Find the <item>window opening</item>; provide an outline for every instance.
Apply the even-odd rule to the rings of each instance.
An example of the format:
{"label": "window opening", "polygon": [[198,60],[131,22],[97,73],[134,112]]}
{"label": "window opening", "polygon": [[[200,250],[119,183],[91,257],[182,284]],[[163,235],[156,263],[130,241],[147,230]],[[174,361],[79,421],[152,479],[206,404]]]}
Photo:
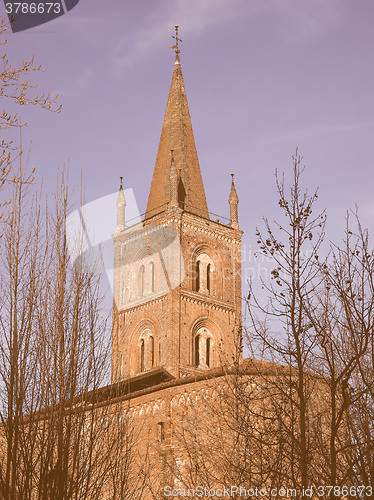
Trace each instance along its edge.
{"label": "window opening", "polygon": [[206,364],[209,368],[210,366],[211,351],[210,353],[211,346],[211,339],[208,337],[206,340]]}
{"label": "window opening", "polygon": [[165,435],[164,422],[158,422],[157,427],[157,438],[158,442],[163,443],[165,439]]}
{"label": "window opening", "polygon": [[151,262],[151,291],[154,292],[155,290],[155,277],[154,264],[155,263]]}
{"label": "window opening", "polygon": [[198,367],[200,363],[200,342],[200,335],[196,335],[195,340],[195,366]]}
{"label": "window opening", "polygon": [[144,364],[145,358],[145,346],[144,339],[141,339],[140,348],[140,364],[141,372],[143,372],[145,368],[145,362]]}
{"label": "window opening", "polygon": [[200,288],[200,263],[199,259],[196,263],[196,291],[198,292]]}
{"label": "window opening", "polygon": [[211,291],[211,264],[208,264],[207,269],[207,289],[210,294]]}
{"label": "window opening", "polygon": [[151,366],[152,368],[154,365],[154,337],[151,336],[150,339],[150,350]]}
{"label": "window opening", "polygon": [[185,202],[186,192],[183,183],[181,179],[179,179],[178,188],[178,198],[179,208],[184,209],[185,207]]}
{"label": "window opening", "polygon": [[142,265],[140,271],[141,277],[140,275],[141,283],[141,296],[144,296],[145,288],[145,270],[144,265]]}

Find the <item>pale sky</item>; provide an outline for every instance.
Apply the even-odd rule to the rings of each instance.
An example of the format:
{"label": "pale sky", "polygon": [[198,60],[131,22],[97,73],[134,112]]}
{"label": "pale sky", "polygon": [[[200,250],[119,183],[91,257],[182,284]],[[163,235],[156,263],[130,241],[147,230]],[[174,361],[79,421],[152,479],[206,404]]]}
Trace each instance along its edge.
{"label": "pale sky", "polygon": [[327,208],[329,236],[336,241],[343,232],[345,211],[358,204],[364,225],[374,233],[374,49],[374,3],[369,0],[177,0],[110,1],[82,0],[67,14],[50,23],[16,34],[9,33],[6,50],[12,63],[33,55],[47,70],[37,78],[40,89],[59,93],[63,111],[58,115],[29,107],[17,110],[28,123],[23,139],[25,147],[32,140],[30,160],[48,193],[55,187],[58,165],[70,161],[70,184],[79,190],[81,170],[88,203],[118,190],[120,174],[124,177],[124,187],[133,189],[141,213],[145,211],[174,63],[174,52],[167,49],[173,44],[174,24],[180,26],[182,68],[209,210],[227,217],[229,213],[230,174],[234,172],[239,199],[239,222],[243,231],[244,267],[250,265],[248,252],[256,249],[255,225],[261,225],[262,215],[274,220],[279,213],[274,180],[275,168],[290,175],[293,155],[297,146],[306,166],[305,183],[310,190],[319,187],[319,208]]}

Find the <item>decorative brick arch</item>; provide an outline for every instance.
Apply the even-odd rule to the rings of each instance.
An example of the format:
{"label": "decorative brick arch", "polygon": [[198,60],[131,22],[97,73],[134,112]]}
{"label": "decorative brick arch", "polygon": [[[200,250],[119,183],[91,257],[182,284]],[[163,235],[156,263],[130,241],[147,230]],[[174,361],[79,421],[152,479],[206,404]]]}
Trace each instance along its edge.
{"label": "decorative brick arch", "polygon": [[190,285],[192,290],[197,291],[203,294],[215,297],[221,297],[223,292],[222,287],[222,264],[223,259],[221,253],[216,249],[212,249],[212,245],[206,242],[201,242],[194,247],[192,251],[190,261],[191,277],[191,281]]}
{"label": "decorative brick arch", "polygon": [[140,322],[136,327],[131,336],[131,349],[130,360],[132,373],[138,373],[152,369],[158,363],[157,354],[158,350],[157,348],[159,340],[159,328],[157,328],[156,323],[148,319]]}
{"label": "decorative brick arch", "polygon": [[206,317],[201,317],[196,319],[191,328],[191,344],[192,348],[191,350],[192,356],[190,362],[191,365],[197,368],[204,369],[209,369],[219,365],[218,347],[221,339],[221,334],[218,326]]}
{"label": "decorative brick arch", "polygon": [[118,299],[121,310],[135,304],[150,300],[155,294],[159,294],[163,291],[164,286],[163,271],[159,255],[160,249],[157,241],[148,235],[143,228],[128,234],[128,241],[122,244],[120,251],[121,258],[118,267],[116,271],[120,277]]}

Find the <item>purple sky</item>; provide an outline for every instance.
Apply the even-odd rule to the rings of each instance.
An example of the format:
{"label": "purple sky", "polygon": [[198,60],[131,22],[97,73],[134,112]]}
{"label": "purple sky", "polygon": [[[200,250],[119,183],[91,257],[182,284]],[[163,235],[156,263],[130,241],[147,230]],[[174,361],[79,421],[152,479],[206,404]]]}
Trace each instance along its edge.
{"label": "purple sky", "polygon": [[70,183],[79,186],[82,169],[87,202],[117,191],[120,175],[124,176],[124,187],[133,189],[141,212],[145,210],[173,68],[174,52],[169,51],[175,24],[180,25],[182,67],[209,210],[227,217],[231,173],[235,173],[239,202],[240,225],[245,232],[243,240],[246,255],[257,247],[254,229],[264,214],[271,220],[279,214],[274,181],[275,168],[290,173],[293,155],[297,146],[307,166],[305,182],[309,189],[320,187],[319,206],[328,210],[329,237],[338,241],[343,230],[345,211],[358,203],[364,225],[374,233],[374,98],[374,3],[370,0],[210,0],[144,0],[140,2],[117,0],[80,0],[78,6],[59,19],[28,31],[8,35],[7,53],[13,62],[33,54],[47,71],[38,77],[40,89],[61,93],[62,112],[57,115],[30,108],[17,110],[29,124],[24,134],[24,145],[32,140],[31,160],[47,192],[55,187],[57,167],[70,159]]}

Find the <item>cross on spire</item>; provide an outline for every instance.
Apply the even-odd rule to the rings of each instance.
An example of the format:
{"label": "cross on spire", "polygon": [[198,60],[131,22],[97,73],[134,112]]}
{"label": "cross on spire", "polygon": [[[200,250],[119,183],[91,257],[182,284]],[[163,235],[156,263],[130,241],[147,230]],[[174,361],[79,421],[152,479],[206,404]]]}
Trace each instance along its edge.
{"label": "cross on spire", "polygon": [[179,38],[178,30],[179,26],[175,26],[175,36],[171,37],[175,39],[176,43],[176,44],[171,47],[170,48],[170,49],[174,49],[176,54],[178,54],[180,53],[179,46],[179,42],[182,42],[182,39]]}

